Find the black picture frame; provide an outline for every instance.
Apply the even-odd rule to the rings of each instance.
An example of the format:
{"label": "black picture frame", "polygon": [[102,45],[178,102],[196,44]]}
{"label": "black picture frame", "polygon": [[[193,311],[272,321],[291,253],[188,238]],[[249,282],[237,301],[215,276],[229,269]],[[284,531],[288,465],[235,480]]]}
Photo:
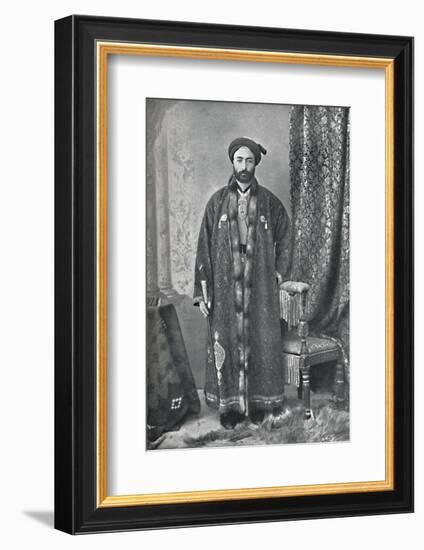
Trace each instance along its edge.
{"label": "black picture frame", "polygon": [[[407,37],[220,25],[83,16],[74,15],[55,22],[55,527],[71,534],[140,529],[241,523],[409,512],[413,511],[413,38]],[[96,451],[96,145],[95,141],[96,123],[96,44],[99,40],[262,51],[303,53],[327,55],[388,58],[394,60],[394,303],[394,490],[334,494],[134,506],[97,507]]]}

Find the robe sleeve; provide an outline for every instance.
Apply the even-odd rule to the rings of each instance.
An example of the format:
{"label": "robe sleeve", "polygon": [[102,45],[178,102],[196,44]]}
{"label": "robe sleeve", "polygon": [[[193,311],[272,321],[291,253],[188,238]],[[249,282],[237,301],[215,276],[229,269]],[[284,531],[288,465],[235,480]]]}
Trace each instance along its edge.
{"label": "robe sleeve", "polygon": [[214,202],[211,198],[206,206],[199,233],[196,258],[195,265],[194,282],[193,305],[198,306],[199,302],[203,300],[202,284],[202,280],[206,281],[208,298],[208,302],[213,302],[213,281],[211,257],[211,242],[213,229],[214,215]]}
{"label": "robe sleeve", "polygon": [[277,273],[280,275],[284,282],[289,276],[291,253],[291,223],[288,215],[282,204],[278,210],[278,211],[274,234],[275,242],[275,264]]}

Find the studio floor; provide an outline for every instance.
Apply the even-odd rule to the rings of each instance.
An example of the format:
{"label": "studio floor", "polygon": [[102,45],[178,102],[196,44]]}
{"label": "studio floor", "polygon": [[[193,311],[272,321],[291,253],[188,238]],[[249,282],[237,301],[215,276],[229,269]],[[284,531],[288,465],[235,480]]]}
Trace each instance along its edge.
{"label": "studio floor", "polygon": [[238,425],[232,430],[225,429],[220,425],[218,412],[205,405],[203,391],[199,389],[199,396],[201,403],[201,410],[199,416],[189,416],[177,431],[169,432],[162,435],[150,448],[159,450],[189,448],[255,445],[330,442],[349,440],[349,414],[347,406],[340,408],[335,407],[331,392],[312,393],[312,402],[313,417],[307,421],[304,417],[304,405],[297,397],[297,391],[295,387],[289,385],[286,390],[286,405],[288,412],[285,422],[281,428],[272,428],[271,416],[266,417],[261,425],[257,426],[248,420]]}

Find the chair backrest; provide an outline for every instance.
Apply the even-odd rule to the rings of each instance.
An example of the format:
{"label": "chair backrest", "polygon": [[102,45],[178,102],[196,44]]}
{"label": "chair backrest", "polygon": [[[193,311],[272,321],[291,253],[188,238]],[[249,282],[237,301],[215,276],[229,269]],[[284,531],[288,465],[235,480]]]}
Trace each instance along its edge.
{"label": "chair backrest", "polygon": [[308,304],[308,296],[309,286],[307,283],[291,281],[287,281],[280,284],[280,317],[284,319],[288,324],[289,330],[298,326],[299,322],[302,321],[307,322]]}
{"label": "chair backrest", "polygon": [[280,284],[279,299],[280,297],[280,317],[286,321],[290,330],[297,327],[298,335],[301,340],[301,354],[307,354],[308,320],[308,296],[309,286],[307,283],[292,281],[287,281]]}

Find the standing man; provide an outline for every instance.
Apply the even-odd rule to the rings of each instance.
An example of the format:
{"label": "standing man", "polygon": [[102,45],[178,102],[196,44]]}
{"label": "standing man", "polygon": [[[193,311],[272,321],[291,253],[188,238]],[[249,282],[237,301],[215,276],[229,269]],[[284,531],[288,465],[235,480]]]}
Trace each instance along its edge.
{"label": "standing man", "polygon": [[221,424],[229,430],[248,416],[257,424],[262,422],[266,412],[272,412],[276,426],[283,417],[284,381],[282,363],[278,283],[284,280],[289,263],[290,221],[284,206],[274,194],[259,184],[255,176],[255,169],[266,151],[261,145],[246,137],[241,137],[232,141],[228,149],[229,158],[233,166],[233,173],[227,185],[214,193],[207,203],[199,234],[195,271],[194,304],[199,306],[210,327],[206,373],[205,398],[208,405],[219,410]]}

